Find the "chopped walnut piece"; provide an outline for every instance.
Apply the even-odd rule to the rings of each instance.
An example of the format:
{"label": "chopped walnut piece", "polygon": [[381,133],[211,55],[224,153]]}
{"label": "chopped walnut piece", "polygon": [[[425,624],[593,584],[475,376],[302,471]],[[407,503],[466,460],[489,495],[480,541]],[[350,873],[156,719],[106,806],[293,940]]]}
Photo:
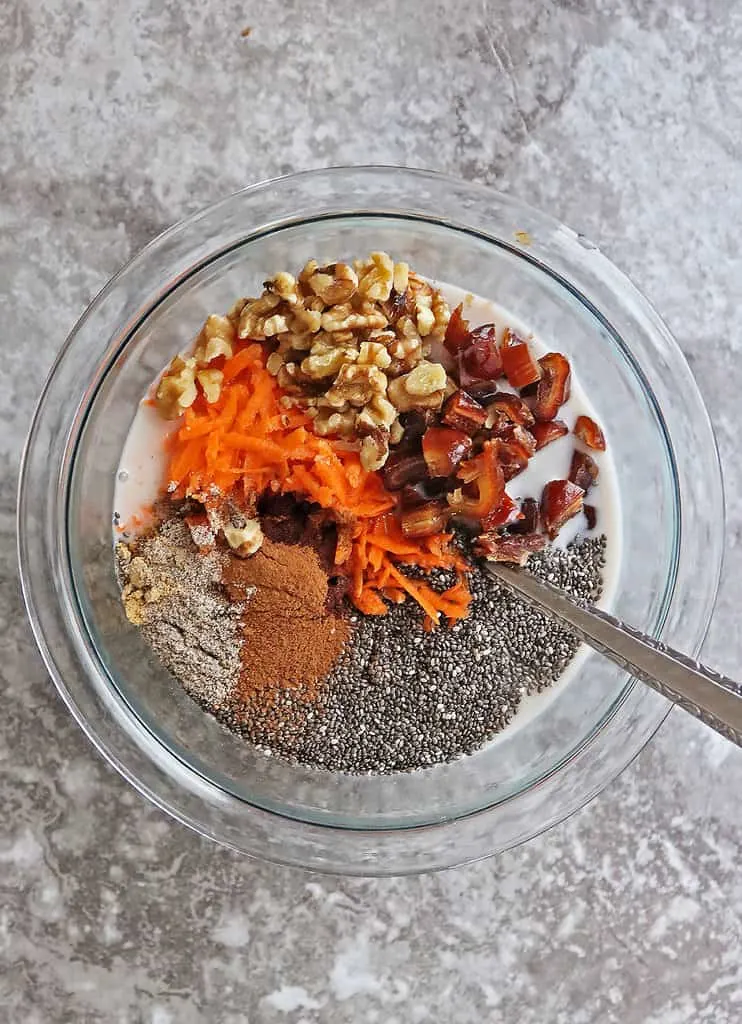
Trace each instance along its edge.
{"label": "chopped walnut piece", "polygon": [[289,329],[289,324],[286,316],[279,314],[275,314],[266,318],[263,322],[262,330],[265,337],[267,338],[287,332]]}
{"label": "chopped walnut piece", "polygon": [[280,304],[281,300],[279,296],[273,293],[265,292],[260,298],[248,300],[241,312],[237,332],[240,339],[251,338],[259,340],[265,338],[264,325],[265,321],[269,318]]}
{"label": "chopped walnut piece", "polygon": [[155,398],[158,411],[167,419],[175,419],[193,404],[197,396],[197,391],[195,382],[196,362],[194,358],[184,360],[178,356],[173,359],[168,369],[161,379],[157,389]]}
{"label": "chopped walnut piece", "polygon": [[428,337],[432,340],[443,342],[451,314],[450,307],[440,291],[435,290],[433,294],[431,308],[434,318],[434,326]]}
{"label": "chopped walnut piece", "polygon": [[392,362],[391,356],[383,343],[375,341],[370,341],[361,343],[357,361],[359,365],[375,365],[381,369],[386,369]]}
{"label": "chopped walnut piece", "polygon": [[224,374],[219,370],[215,369],[206,369],[197,372],[196,378],[202,388],[207,402],[212,405],[220,397]]}
{"label": "chopped walnut piece", "polygon": [[397,412],[394,406],[382,394],[374,396],[358,415],[357,426],[379,427],[390,430],[396,419]]}
{"label": "chopped walnut piece", "polygon": [[445,370],[441,364],[422,361],[409,373],[403,378],[405,390],[414,397],[427,396],[446,388],[447,378]]}
{"label": "chopped walnut piece", "polygon": [[299,301],[299,297],[296,280],[292,274],[285,272],[279,272],[272,278],[264,282],[264,288],[269,292],[273,293],[283,300],[291,305],[296,305]]}
{"label": "chopped walnut piece", "polygon": [[382,311],[367,307],[361,312],[355,311],[349,303],[335,305],[321,315],[321,326],[323,330],[330,332],[363,329],[377,329],[384,328],[387,324],[387,320]]}
{"label": "chopped walnut piece", "polygon": [[237,326],[241,313],[245,306],[250,300],[244,297],[235,301],[226,316],[235,327]]}
{"label": "chopped walnut piece", "polygon": [[432,331],[435,326],[435,315],[430,307],[422,305],[418,302],[416,310],[416,323],[418,332],[421,337],[427,337]]}
{"label": "chopped walnut piece", "polygon": [[349,301],[358,286],[358,278],[353,268],[345,263],[335,263],[317,269],[309,277],[307,282],[312,291],[328,306],[345,303]]}
{"label": "chopped walnut piece", "polygon": [[409,278],[409,265],[404,262],[394,263],[393,276],[393,288],[396,293],[401,295],[407,290]]}
{"label": "chopped walnut piece", "polygon": [[394,264],[390,256],[383,252],[372,252],[368,261],[359,273],[358,291],[362,296],[371,301],[383,302],[389,299],[393,284],[394,274]]}
{"label": "chopped walnut piece", "polygon": [[387,460],[389,453],[389,445],[388,434],[380,428],[375,427],[362,439],[360,453],[360,461],[363,468],[369,472],[381,469]]}
{"label": "chopped walnut piece", "polygon": [[313,382],[292,360],[283,364],[280,368],[277,375],[277,381],[280,387],[291,394],[300,395],[304,393],[307,385]]}
{"label": "chopped walnut piece", "polygon": [[246,521],[244,526],[238,528],[230,525],[223,525],[222,531],[227,542],[232,550],[242,557],[247,557],[256,553],[262,545],[263,535],[258,519]]}
{"label": "chopped walnut piece", "polygon": [[377,366],[360,365],[345,363],[340,369],[333,385],[325,395],[328,404],[337,405],[347,402],[356,407],[360,408],[366,405],[377,395],[386,393],[387,381],[385,374]]}
{"label": "chopped walnut piece", "polygon": [[[389,382],[388,391],[389,399],[399,412],[406,412],[416,409],[439,409],[444,399],[447,380],[445,370],[440,364],[421,362],[413,371]],[[413,381],[410,387],[410,377]]]}
{"label": "chopped walnut piece", "polygon": [[202,329],[198,339],[194,356],[199,365],[203,366],[207,365],[220,356],[230,358],[233,353],[233,346],[236,339],[236,332],[233,322],[227,317],[212,314],[208,317]]}
{"label": "chopped walnut piece", "polygon": [[320,330],[322,313],[305,305],[304,307],[297,306],[292,310],[291,329],[297,334],[315,334]]}
{"label": "chopped walnut piece", "polygon": [[339,348],[332,348],[325,351],[314,352],[302,361],[301,366],[302,371],[313,380],[336,376],[342,368],[356,360],[358,353],[351,349]]}
{"label": "chopped walnut piece", "polygon": [[355,410],[335,411],[331,409],[321,409],[313,410],[316,414],[313,419],[313,431],[320,436],[327,436],[336,435],[350,438],[355,432],[356,414]]}
{"label": "chopped walnut piece", "polygon": [[422,340],[416,324],[410,316],[403,316],[396,322],[396,337],[389,342],[388,350],[393,362],[391,366],[391,372],[396,375],[408,372],[418,364],[422,357]]}

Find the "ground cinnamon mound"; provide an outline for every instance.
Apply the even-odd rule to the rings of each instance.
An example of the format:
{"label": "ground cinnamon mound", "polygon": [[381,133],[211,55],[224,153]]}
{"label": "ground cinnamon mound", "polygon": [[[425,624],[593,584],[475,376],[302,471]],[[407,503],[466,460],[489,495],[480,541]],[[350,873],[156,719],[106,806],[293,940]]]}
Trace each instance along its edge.
{"label": "ground cinnamon mound", "polygon": [[269,698],[281,689],[300,690],[305,700],[313,700],[343,649],[350,632],[348,621],[327,612],[328,579],[314,550],[304,545],[279,543],[266,539],[258,553],[246,559],[231,557],[224,570],[223,583],[231,600],[241,603],[252,592],[242,619],[243,637],[243,666],[237,689],[248,702],[259,692]]}

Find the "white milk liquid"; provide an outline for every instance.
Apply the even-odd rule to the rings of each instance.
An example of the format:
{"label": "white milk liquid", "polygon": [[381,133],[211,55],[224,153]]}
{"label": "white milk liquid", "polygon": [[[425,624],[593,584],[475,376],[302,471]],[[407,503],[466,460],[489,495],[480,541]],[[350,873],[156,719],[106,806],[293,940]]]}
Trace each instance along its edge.
{"label": "white milk liquid", "polygon": [[[164,421],[154,408],[143,401],[139,406],[123,449],[116,480],[114,503],[115,540],[127,539],[136,531],[131,525],[133,519],[157,498],[165,482],[166,457],[164,443],[167,436],[179,428],[180,422]],[[582,512],[564,525],[553,544],[563,548],[577,538],[605,534],[607,538],[603,591],[599,606],[609,609],[616,589],[620,567],[621,545],[621,515],[617,477],[610,451],[610,437],[606,437],[608,451],[591,453],[600,469],[599,482],[590,489],[589,500],[597,512],[597,528],[591,533]],[[536,453],[523,472],[507,483],[507,492],[518,501],[528,497],[539,499],[545,482],[568,477],[575,439],[571,432],[578,415],[588,415],[600,424],[600,417],[585,394],[572,367],[570,400],[561,407],[558,416],[571,431]],[[557,341],[551,346],[532,336],[526,325],[495,303],[472,295],[456,286],[436,282],[452,308],[463,301],[465,317],[473,328],[486,323],[495,323],[499,341],[508,326],[527,340],[537,358],[553,348],[570,356]],[[589,651],[583,644],[558,681],[541,693],[525,697],[511,723],[490,742],[495,742],[540,714],[574,676]],[[504,380],[497,383],[502,390],[510,390]]]}

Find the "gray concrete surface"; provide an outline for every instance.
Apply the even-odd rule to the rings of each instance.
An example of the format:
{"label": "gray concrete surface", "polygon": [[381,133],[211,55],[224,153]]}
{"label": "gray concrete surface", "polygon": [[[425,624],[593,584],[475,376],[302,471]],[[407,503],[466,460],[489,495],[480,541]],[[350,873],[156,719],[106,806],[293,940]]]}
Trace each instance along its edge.
{"label": "gray concrete surface", "polygon": [[96,756],[61,705],[33,645],[16,584],[13,517],[19,452],[42,377],[79,312],[120,263],[167,224],[246,183],[276,173],[332,163],[373,161],[427,166],[496,185],[550,212],[591,237],[641,286],[666,318],[692,363],[718,432],[728,491],[728,559],[705,657],[731,674],[742,675],[742,655],[735,641],[742,595],[740,413],[742,330],[742,4],[737,0],[533,0],[371,0],[367,3],[230,0],[5,0],[0,6],[0,467],[0,676],[0,1020],[20,1024],[148,1024],[504,1022],[531,1024],[731,1024],[742,1019],[741,753],[677,713],[625,774],[585,811],[532,844],[493,861],[427,878],[342,882],[249,862],[202,841],[145,804]]}

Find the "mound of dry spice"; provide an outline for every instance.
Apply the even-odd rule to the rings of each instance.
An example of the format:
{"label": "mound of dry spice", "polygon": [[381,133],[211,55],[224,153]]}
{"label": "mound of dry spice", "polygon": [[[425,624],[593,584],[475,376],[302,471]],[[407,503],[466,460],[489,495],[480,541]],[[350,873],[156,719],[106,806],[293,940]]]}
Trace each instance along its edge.
{"label": "mound of dry spice", "polygon": [[141,629],[155,652],[191,695],[212,710],[240,707],[242,718],[251,711],[270,712],[283,692],[290,689],[299,701],[316,702],[319,685],[325,680],[342,651],[350,634],[347,619],[339,615],[328,579],[315,549],[304,543],[286,544],[265,539],[259,550],[247,559],[237,555],[198,518],[188,514],[187,508],[160,506],[160,522],[149,533],[117,546],[117,564],[127,618]]}
{"label": "mound of dry spice", "polygon": [[[417,648],[429,632],[425,656],[434,671],[437,652],[448,648],[460,671],[446,660],[444,679],[432,673],[427,696],[473,669],[484,625],[473,631],[477,615],[496,613],[517,625],[512,635],[498,625],[503,644],[523,645],[530,635],[522,620],[485,600],[478,557],[546,567],[547,572],[566,558],[563,586],[580,596],[594,597],[600,588],[604,543],[596,539],[563,553],[546,548],[567,521],[580,514],[593,529],[596,511],[583,500],[598,478],[598,465],[590,453],[606,449],[601,428],[586,415],[574,423],[575,446],[569,477],[547,481],[541,494],[516,502],[505,489],[541,449],[570,433],[558,414],[570,395],[570,362],[558,351],[535,358],[527,339],[491,323],[471,329],[460,306],[451,311],[441,291],[383,252],[363,261],[323,265],[311,260],[296,277],[284,271],[267,280],[260,298],[240,300],[226,316],[209,316],[190,353],[176,357],[160,379],[152,401],[163,417],[178,421],[168,441],[166,478],[156,527],[117,551],[125,608],[167,666],[207,709],[260,745],[323,767],[381,771],[432,763],[471,749],[510,719],[489,695],[490,713],[475,699],[482,728],[454,729],[447,700],[439,701],[452,738],[403,758],[393,757],[394,735],[363,722],[351,730],[358,755],[335,763],[316,736],[338,744],[338,693],[382,707],[385,722],[400,722],[379,697],[379,685],[413,716],[429,699],[405,695],[371,668],[389,637],[407,634]],[[539,675],[522,669],[523,685],[506,702],[511,715],[522,695],[558,677],[576,648],[558,633]],[[359,752],[368,737],[385,733],[384,757]],[[400,672],[426,675],[402,643]],[[505,655],[487,668],[513,680]],[[358,660],[359,646],[368,645],[372,625],[374,657]],[[537,652],[550,629],[536,622]]]}

